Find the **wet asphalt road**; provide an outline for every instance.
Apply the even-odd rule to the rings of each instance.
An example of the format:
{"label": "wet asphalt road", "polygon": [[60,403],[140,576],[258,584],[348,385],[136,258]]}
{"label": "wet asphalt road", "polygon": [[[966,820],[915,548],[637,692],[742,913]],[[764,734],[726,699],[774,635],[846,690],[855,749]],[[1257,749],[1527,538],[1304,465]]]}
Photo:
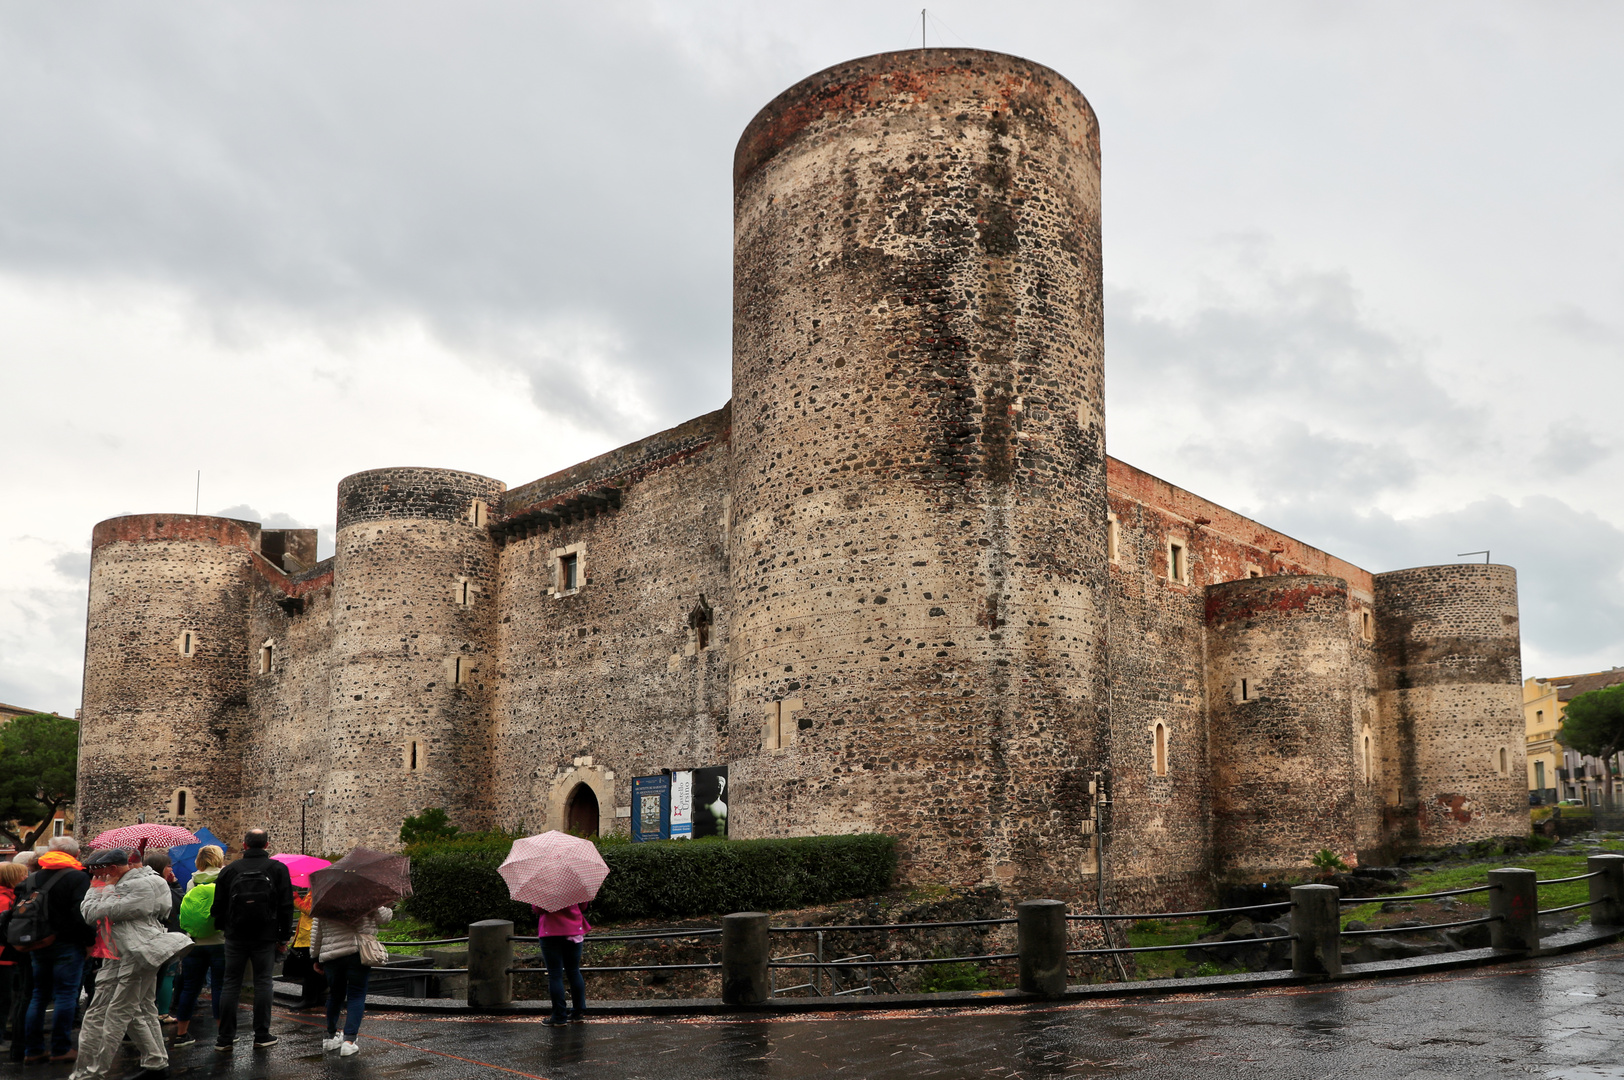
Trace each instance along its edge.
{"label": "wet asphalt road", "polygon": [[[375,1012],[366,1018],[360,1054],[347,1059],[319,1052],[320,1020],[277,1010],[278,1047],[257,1053],[244,1041],[230,1057],[214,1054],[207,1039],[173,1054],[171,1074],[179,1080],[357,1080],[467,1078],[717,1080],[835,1076],[868,1078],[1243,1077],[1480,1080],[1497,1077],[1624,1078],[1624,944],[1573,956],[1411,979],[1233,994],[970,1010],[755,1019],[627,1019],[550,1030],[534,1018],[473,1021]],[[0,1079],[66,1080],[66,1067],[4,1065]]]}

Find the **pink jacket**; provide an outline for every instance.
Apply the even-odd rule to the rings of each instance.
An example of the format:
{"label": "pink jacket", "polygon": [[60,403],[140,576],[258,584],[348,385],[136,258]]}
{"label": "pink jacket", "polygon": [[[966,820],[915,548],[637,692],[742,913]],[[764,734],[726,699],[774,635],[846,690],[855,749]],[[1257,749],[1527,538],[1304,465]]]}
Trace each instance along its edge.
{"label": "pink jacket", "polygon": [[540,915],[538,930],[538,937],[574,937],[583,936],[591,931],[591,926],[580,909],[578,904],[556,912],[544,911],[532,904],[532,913]]}

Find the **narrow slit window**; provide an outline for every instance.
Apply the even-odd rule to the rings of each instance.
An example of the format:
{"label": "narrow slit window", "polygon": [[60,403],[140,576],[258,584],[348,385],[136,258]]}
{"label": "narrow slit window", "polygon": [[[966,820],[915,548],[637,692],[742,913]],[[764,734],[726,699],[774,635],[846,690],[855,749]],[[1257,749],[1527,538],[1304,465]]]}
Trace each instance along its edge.
{"label": "narrow slit window", "polygon": [[465,662],[461,656],[453,659],[453,685],[463,685],[465,674]]}
{"label": "narrow slit window", "polygon": [[1371,613],[1367,610],[1361,610],[1361,636],[1366,641],[1370,641],[1373,637],[1373,630]]}
{"label": "narrow slit window", "polygon": [[194,651],[194,642],[195,638],[193,633],[189,631],[183,634],[182,650],[182,654],[186,656],[192,656]]}
{"label": "narrow slit window", "polygon": [[421,760],[419,743],[416,741],[411,741],[408,745],[408,755],[407,767],[409,771],[417,771],[420,767]]}
{"label": "narrow slit window", "polygon": [[1156,723],[1154,730],[1154,770],[1156,776],[1164,778],[1167,774],[1167,742],[1165,726],[1161,723]]}
{"label": "narrow slit window", "polygon": [[1373,775],[1373,765],[1372,742],[1370,735],[1366,734],[1363,738],[1363,779],[1367,784],[1371,782]]}
{"label": "narrow slit window", "polygon": [[1504,776],[1509,774],[1509,754],[1507,748],[1501,747],[1498,752],[1499,762],[1499,773]]}
{"label": "narrow slit window", "polygon": [[1114,514],[1108,514],[1108,521],[1107,538],[1108,560],[1114,563],[1120,561],[1120,539],[1119,522]]}
{"label": "narrow slit window", "polygon": [[1241,692],[1240,696],[1242,701],[1250,700],[1250,684],[1248,678],[1241,678]]}
{"label": "narrow slit window", "polygon": [[268,675],[275,671],[275,644],[267,641],[259,651],[259,674]]}
{"label": "narrow slit window", "polygon": [[578,588],[578,554],[570,553],[561,556],[559,562],[559,589],[563,592],[573,591]]}
{"label": "narrow slit window", "polygon": [[465,579],[458,581],[458,602],[465,607],[471,603],[471,592],[470,583]]}
{"label": "narrow slit window", "polygon": [[183,790],[177,793],[177,816],[186,817],[187,807],[187,793]]}
{"label": "narrow slit window", "polygon": [[1184,583],[1187,569],[1185,547],[1178,543],[1170,543],[1168,550],[1168,576],[1170,581]]}
{"label": "narrow slit window", "polygon": [[488,506],[483,500],[474,499],[471,503],[469,511],[469,520],[475,527],[483,527],[487,524]]}

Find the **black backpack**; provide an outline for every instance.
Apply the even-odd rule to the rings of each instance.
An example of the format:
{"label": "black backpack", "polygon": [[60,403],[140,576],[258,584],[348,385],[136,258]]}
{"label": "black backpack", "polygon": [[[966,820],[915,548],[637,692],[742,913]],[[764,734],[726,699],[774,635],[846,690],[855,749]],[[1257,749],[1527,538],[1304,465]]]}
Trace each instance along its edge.
{"label": "black backpack", "polygon": [[48,892],[66,875],[66,870],[58,870],[46,883],[18,901],[6,915],[6,944],[20,952],[31,952],[46,948],[55,943],[56,936],[48,918]]}
{"label": "black backpack", "polygon": [[269,874],[264,869],[244,869],[233,877],[229,895],[229,931],[233,936],[242,937],[263,934],[268,927],[274,929],[276,917],[275,890]]}

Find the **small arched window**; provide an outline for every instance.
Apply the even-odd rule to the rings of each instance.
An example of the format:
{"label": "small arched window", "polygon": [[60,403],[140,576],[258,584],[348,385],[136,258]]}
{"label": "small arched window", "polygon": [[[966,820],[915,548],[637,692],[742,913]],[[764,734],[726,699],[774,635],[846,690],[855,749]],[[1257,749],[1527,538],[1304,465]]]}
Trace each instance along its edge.
{"label": "small arched window", "polygon": [[1165,725],[1159,721],[1154,728],[1154,741],[1153,754],[1154,772],[1157,777],[1165,777],[1167,773],[1167,735]]}
{"label": "small arched window", "polygon": [[1509,751],[1507,747],[1503,746],[1498,749],[1498,771],[1501,776],[1505,776],[1509,775]]}
{"label": "small arched window", "polygon": [[1362,761],[1363,781],[1368,784],[1373,781],[1373,745],[1371,736],[1368,732],[1363,735],[1362,746]]}
{"label": "small arched window", "polygon": [[172,794],[170,802],[170,814],[177,818],[186,818],[195,814],[196,809],[194,800],[188,788],[178,788]]}

